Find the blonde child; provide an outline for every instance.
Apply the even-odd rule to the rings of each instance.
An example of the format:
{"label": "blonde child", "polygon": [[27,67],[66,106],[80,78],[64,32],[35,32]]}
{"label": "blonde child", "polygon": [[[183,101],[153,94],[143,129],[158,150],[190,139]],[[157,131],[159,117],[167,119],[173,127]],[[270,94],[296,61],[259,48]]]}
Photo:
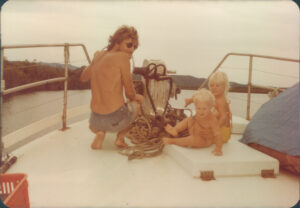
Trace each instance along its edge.
{"label": "blonde child", "polygon": [[219,126],[218,121],[214,115],[211,111],[214,105],[215,99],[211,92],[206,89],[200,89],[193,97],[193,103],[195,104],[196,112],[196,116],[186,118],[180,122],[174,127],[168,125],[164,128],[168,133],[175,137],[178,136],[178,133],[188,128],[189,136],[180,138],[162,138],[164,144],[175,144],[180,146],[187,147],[201,148],[208,147],[214,143],[217,144],[215,148],[212,153],[218,156],[222,155],[222,146],[223,142],[222,139],[221,130]]}
{"label": "blonde child", "polygon": [[[222,133],[223,141],[226,142],[230,139],[231,133],[231,127],[232,129],[231,123],[232,117],[228,100],[227,99],[227,95],[229,88],[229,82],[226,73],[222,72],[218,71],[220,72],[216,72],[210,77],[208,85],[211,92],[212,92],[215,97],[215,104],[213,112],[216,117],[217,117]],[[184,101],[186,102],[186,106],[190,104],[192,102],[192,98],[188,98]]]}

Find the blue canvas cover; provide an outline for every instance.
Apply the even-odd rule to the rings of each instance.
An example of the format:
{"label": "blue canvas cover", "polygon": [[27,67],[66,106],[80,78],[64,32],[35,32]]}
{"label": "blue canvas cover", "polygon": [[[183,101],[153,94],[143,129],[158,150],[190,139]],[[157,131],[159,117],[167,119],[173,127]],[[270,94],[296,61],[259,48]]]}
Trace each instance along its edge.
{"label": "blue canvas cover", "polygon": [[250,143],[254,143],[259,144],[289,155],[296,156],[300,156],[300,145],[299,106],[299,83],[298,83],[281,93],[276,97],[270,100],[264,104],[262,106],[254,116],[250,123],[248,125],[241,140],[240,141],[247,144]]}

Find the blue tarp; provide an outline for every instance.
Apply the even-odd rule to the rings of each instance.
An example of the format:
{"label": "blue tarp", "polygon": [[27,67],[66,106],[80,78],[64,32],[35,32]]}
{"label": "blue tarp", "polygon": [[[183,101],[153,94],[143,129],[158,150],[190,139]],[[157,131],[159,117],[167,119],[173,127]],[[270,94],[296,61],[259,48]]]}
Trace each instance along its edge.
{"label": "blue tarp", "polygon": [[259,144],[289,155],[296,156],[300,156],[300,134],[299,117],[300,113],[299,109],[299,82],[297,84],[288,89],[281,93],[276,97],[263,104],[261,108],[257,112],[245,130],[243,137],[240,141],[247,144],[250,143],[254,143]]}

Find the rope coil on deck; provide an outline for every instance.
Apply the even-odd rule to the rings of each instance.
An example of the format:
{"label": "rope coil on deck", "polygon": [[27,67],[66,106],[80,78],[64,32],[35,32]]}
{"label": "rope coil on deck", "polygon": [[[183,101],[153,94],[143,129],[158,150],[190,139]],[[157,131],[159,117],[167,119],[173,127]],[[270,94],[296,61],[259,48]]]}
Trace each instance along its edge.
{"label": "rope coil on deck", "polygon": [[166,124],[170,124],[174,126],[177,122],[182,120],[186,117],[182,109],[179,109],[180,113],[178,113],[178,109],[174,109],[168,106],[167,112],[164,119],[160,120],[154,117],[139,116],[132,124],[132,128],[129,131],[126,136],[130,141],[133,145],[119,150],[119,153],[128,157],[128,160],[139,159],[150,157],[154,157],[160,155],[163,151],[164,145],[162,139],[164,137],[170,137],[171,135],[164,131],[164,127]]}
{"label": "rope coil on deck", "polygon": [[147,157],[152,157],[160,155],[162,153],[164,146],[164,145],[162,142],[161,138],[153,138],[143,142],[137,144],[134,146],[130,146],[126,148],[124,148],[120,150],[119,151],[120,154],[128,156],[128,160],[139,159],[141,159]]}
{"label": "rope coil on deck", "polygon": [[133,145],[134,146],[129,146],[125,148],[120,149],[119,152],[120,154],[128,156],[128,160],[137,159],[141,159],[147,157],[153,157],[158,155],[161,154],[164,146],[160,137],[153,137],[155,136],[153,130],[155,131],[155,128],[152,128],[150,121],[144,116],[139,116],[132,125],[132,127],[129,131],[126,136],[130,140]]}

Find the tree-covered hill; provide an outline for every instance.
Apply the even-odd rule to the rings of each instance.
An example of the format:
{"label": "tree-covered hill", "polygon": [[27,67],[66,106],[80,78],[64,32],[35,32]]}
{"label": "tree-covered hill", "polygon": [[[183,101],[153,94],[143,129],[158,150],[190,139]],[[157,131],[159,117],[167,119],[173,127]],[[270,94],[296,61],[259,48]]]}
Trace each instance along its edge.
{"label": "tree-covered hill", "polygon": [[[21,85],[35,82],[52,78],[63,77],[65,72],[63,65],[59,64],[49,64],[33,62],[25,61],[12,61],[4,60],[4,66],[3,77],[5,81],[5,89],[13,88]],[[186,75],[170,75],[178,88],[183,89],[195,90],[198,89],[205,79]],[[72,90],[89,89],[91,84],[88,82],[79,82],[80,75],[85,66],[80,67],[76,68],[73,65],[68,71],[68,89]],[[22,93],[27,92],[39,91],[44,90],[63,90],[64,86],[64,82],[58,82],[54,83],[50,83],[45,85],[39,86],[22,91]],[[236,83],[231,82],[231,91],[238,92],[244,92],[247,90],[247,86]],[[136,81],[140,80],[140,77],[136,75],[133,75],[133,80]],[[258,92],[264,92],[265,94],[266,90],[256,89],[252,89]]]}
{"label": "tree-covered hill", "polygon": [[[63,67],[44,64],[34,62],[22,61],[9,61],[5,60],[4,63],[3,79],[5,80],[5,89],[10,89],[22,85],[52,78],[63,77],[65,72]],[[68,69],[68,89],[89,89],[89,82],[84,83],[79,81],[80,75],[84,67],[73,69],[74,70]],[[22,91],[23,92],[30,92],[44,90],[63,90],[64,86],[64,82],[57,82],[55,83],[50,83],[45,85],[39,86]]]}

